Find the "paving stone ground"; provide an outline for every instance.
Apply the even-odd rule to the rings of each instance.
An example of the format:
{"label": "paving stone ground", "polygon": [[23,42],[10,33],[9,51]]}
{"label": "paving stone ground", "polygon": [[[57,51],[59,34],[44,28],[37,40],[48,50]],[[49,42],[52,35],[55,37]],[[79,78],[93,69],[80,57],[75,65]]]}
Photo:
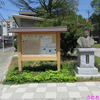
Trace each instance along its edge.
{"label": "paving stone ground", "polygon": [[[14,85],[2,85],[1,83],[0,88],[0,100],[100,100],[100,82],[79,82],[75,83],[36,83],[30,84]],[[88,96],[99,96],[99,99],[88,99]]]}

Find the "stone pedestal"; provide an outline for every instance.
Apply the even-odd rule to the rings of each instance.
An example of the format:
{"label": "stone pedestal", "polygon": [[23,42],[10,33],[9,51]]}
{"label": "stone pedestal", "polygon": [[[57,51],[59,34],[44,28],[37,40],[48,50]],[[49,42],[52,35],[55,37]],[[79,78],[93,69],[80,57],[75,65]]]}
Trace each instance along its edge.
{"label": "stone pedestal", "polygon": [[98,70],[94,65],[95,60],[94,59],[94,49],[92,48],[78,48],[78,63],[76,69],[76,76],[95,76],[99,74],[98,71]]}

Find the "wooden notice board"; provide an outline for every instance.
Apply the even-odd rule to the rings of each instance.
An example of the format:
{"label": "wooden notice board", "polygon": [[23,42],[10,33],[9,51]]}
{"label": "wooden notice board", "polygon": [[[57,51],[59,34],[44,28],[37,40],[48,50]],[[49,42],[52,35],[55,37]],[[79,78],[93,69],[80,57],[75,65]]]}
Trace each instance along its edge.
{"label": "wooden notice board", "polygon": [[38,61],[36,60],[43,61],[57,61],[57,69],[60,70],[60,33],[64,32],[65,30],[66,32],[66,28],[64,27],[57,27],[49,28],[43,27],[45,28],[22,28],[12,29],[9,31],[16,33],[17,33],[18,45],[18,65],[19,71],[22,71],[22,62],[25,61]]}
{"label": "wooden notice board", "polygon": [[22,35],[22,54],[25,55],[56,55],[56,34],[26,34]]}

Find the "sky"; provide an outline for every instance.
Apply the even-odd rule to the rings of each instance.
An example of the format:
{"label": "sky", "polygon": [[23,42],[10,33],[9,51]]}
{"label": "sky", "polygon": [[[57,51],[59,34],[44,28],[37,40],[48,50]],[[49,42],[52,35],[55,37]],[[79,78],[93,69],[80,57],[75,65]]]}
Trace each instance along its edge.
{"label": "sky", "polygon": [[[18,14],[19,9],[14,5],[8,1],[11,1],[9,0],[4,0],[5,2],[4,8],[2,9],[0,9],[0,14],[1,16],[1,13],[4,18],[9,18],[7,17],[11,16],[15,14]],[[88,11],[91,11],[92,9],[90,5],[90,2],[93,0],[78,0],[79,2],[79,6],[78,7],[79,11],[77,13],[81,15],[85,18],[88,18]],[[90,14],[89,13],[89,15],[90,15]]]}
{"label": "sky", "polygon": [[[78,0],[79,2],[78,10],[79,8],[78,14],[82,15],[84,18],[88,18],[92,13],[91,2],[93,0]],[[90,13],[88,15],[88,10]]]}

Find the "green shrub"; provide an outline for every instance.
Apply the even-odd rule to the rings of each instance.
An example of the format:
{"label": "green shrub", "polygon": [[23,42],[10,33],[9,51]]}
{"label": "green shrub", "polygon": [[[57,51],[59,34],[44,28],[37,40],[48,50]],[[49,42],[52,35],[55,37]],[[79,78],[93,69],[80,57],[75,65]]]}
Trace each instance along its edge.
{"label": "green shrub", "polygon": [[95,57],[95,64],[99,71],[100,73],[100,57]]}
{"label": "green shrub", "polygon": [[[41,69],[41,71],[39,70],[35,70],[33,69],[36,68],[35,69],[39,67],[37,67],[35,68],[35,67],[29,67],[27,62],[26,65],[28,65],[23,67],[23,72],[19,73],[18,70],[18,68],[16,67],[13,69],[8,71],[7,76],[6,74],[6,79],[2,82],[5,84],[18,84],[33,82],[74,82],[78,80],[77,76],[76,78],[75,75],[75,74],[73,70],[74,68],[74,63],[66,63],[62,64],[62,69],[59,71],[57,71],[51,70],[47,68],[48,69],[47,71],[44,71],[44,68],[45,68],[44,65],[48,66],[47,65],[48,63],[49,65],[48,65],[50,67],[50,62],[40,62],[40,64],[38,64],[42,66],[39,66],[41,68],[39,69],[43,68],[43,72]],[[38,72],[35,72],[36,71]]]}
{"label": "green shrub", "polygon": [[100,48],[100,44],[95,44],[91,47],[96,48]]}
{"label": "green shrub", "polygon": [[[23,72],[19,73],[17,65],[15,63],[15,68],[9,70],[4,81],[2,82],[5,84],[20,84],[24,83],[37,82],[71,82],[80,81],[84,80],[82,81],[88,80],[86,81],[90,80],[94,80],[94,78],[84,79],[76,77],[75,78],[74,66],[75,68],[75,63],[71,62],[66,62],[68,63],[64,62],[62,65],[62,67],[60,71],[58,71],[55,69],[56,67],[54,62],[24,62],[23,65],[24,65],[23,70]],[[100,57],[96,57],[95,60],[95,62],[96,68],[97,66],[100,72]]]}
{"label": "green shrub", "polygon": [[34,81],[38,82],[45,81],[58,82],[72,82],[77,81],[78,78],[70,74],[70,72],[65,70],[60,70],[62,71],[49,71],[43,72],[33,78],[34,80]]}
{"label": "green shrub", "polygon": [[31,82],[32,81],[33,73],[31,72],[27,72],[23,71],[22,73],[19,73],[19,71],[15,69],[14,70],[10,70],[7,75],[6,78],[3,83],[4,83],[8,84],[6,83],[11,84],[18,84],[27,82]]}
{"label": "green shrub", "polygon": [[16,52],[17,50],[17,40],[14,40],[14,45]]}

